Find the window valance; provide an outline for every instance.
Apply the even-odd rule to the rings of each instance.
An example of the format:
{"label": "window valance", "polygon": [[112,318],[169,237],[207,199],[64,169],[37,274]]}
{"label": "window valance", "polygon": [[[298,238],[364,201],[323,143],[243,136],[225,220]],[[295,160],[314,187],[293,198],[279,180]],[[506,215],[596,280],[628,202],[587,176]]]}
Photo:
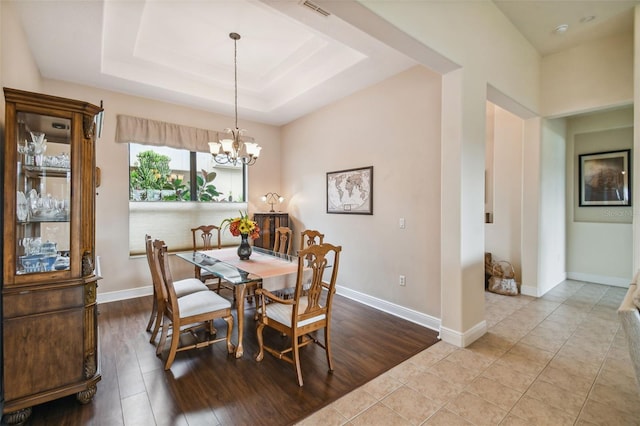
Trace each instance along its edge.
{"label": "window valance", "polygon": [[117,115],[116,134],[116,142],[125,143],[135,143],[159,146],[168,146],[173,148],[184,149],[191,151],[204,152],[209,152],[209,147],[208,142],[219,141],[219,132],[215,131],[170,123],[125,115]]}

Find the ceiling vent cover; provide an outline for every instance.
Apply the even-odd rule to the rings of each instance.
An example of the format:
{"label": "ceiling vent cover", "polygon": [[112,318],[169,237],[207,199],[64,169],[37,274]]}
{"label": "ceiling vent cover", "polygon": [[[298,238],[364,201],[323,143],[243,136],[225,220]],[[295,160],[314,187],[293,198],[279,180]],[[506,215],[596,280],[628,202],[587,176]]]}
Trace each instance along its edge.
{"label": "ceiling vent cover", "polygon": [[321,15],[325,17],[329,16],[331,14],[329,12],[323,9],[319,6],[308,0],[305,0],[301,2],[302,5],[310,9],[316,13]]}

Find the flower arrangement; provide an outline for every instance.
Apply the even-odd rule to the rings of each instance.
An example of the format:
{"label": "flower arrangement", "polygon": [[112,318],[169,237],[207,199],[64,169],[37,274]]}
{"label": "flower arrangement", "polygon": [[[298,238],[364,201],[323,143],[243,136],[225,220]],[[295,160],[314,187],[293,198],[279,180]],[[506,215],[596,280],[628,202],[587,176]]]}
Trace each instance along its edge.
{"label": "flower arrangement", "polygon": [[240,217],[230,218],[224,219],[221,224],[221,226],[226,224],[230,231],[233,236],[239,236],[242,234],[248,234],[253,240],[259,238],[260,229],[255,221],[249,219],[247,213],[240,212]]}

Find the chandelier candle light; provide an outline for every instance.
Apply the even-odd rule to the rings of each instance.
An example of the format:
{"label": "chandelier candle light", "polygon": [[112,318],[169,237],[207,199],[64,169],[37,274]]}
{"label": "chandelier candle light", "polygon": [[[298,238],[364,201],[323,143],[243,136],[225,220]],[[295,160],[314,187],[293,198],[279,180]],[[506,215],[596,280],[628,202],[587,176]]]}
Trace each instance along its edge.
{"label": "chandelier candle light", "polygon": [[259,156],[262,148],[256,142],[246,142],[243,136],[245,129],[238,129],[238,100],[237,57],[237,41],[241,38],[239,34],[232,32],[229,37],[234,40],[234,71],[235,93],[235,129],[228,128],[224,131],[228,134],[218,142],[209,142],[210,151],[215,161],[220,164],[233,164],[234,166],[241,162],[244,165],[253,165]]}

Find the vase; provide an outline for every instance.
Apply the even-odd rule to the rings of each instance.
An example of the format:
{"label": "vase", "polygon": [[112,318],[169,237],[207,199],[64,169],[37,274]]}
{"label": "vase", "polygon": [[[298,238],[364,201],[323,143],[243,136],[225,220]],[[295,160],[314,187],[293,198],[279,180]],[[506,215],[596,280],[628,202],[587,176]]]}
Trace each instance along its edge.
{"label": "vase", "polygon": [[252,249],[250,244],[249,243],[248,239],[249,235],[247,234],[241,234],[241,242],[237,250],[237,253],[241,261],[242,260],[247,260],[249,259],[252,252]]}

